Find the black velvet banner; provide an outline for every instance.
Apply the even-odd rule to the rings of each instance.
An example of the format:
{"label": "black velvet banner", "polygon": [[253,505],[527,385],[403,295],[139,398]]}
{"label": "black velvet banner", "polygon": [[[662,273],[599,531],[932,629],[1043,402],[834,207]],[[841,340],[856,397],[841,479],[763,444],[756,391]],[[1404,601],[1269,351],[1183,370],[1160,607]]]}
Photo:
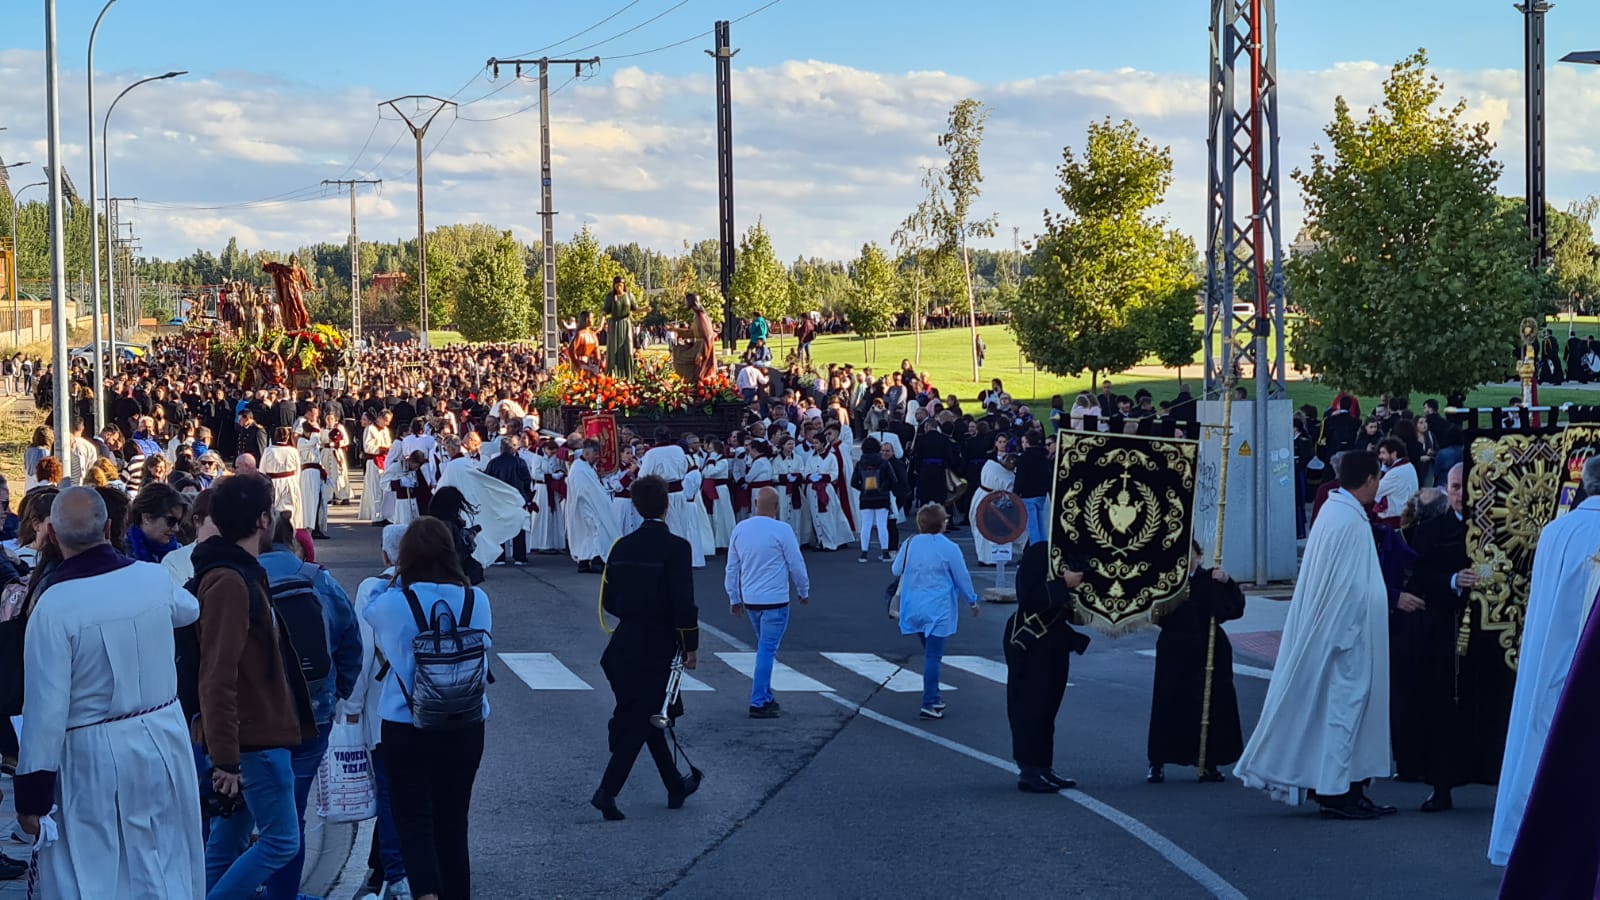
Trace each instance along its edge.
{"label": "black velvet banner", "polygon": [[1113,636],[1145,627],[1186,597],[1199,444],[1190,440],[1107,433],[1063,431],[1057,434],[1056,478],[1053,496],[1049,554],[1053,578],[1069,568],[1086,574],[1077,593],[1076,622]]}

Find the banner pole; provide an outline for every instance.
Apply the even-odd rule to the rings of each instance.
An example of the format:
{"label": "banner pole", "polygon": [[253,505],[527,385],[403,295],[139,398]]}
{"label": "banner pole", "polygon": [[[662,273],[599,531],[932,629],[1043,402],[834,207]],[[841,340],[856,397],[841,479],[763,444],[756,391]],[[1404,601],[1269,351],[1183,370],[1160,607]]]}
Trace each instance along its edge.
{"label": "banner pole", "polygon": [[[1224,382],[1225,390],[1221,431],[1217,514],[1212,555],[1212,569],[1222,566],[1229,467],[1231,452],[1231,425],[1235,385],[1238,379],[1231,374]],[[1208,632],[1199,744],[1196,767],[1201,776],[1206,770],[1212,692],[1213,688],[1217,625],[1214,614],[1208,617]]]}

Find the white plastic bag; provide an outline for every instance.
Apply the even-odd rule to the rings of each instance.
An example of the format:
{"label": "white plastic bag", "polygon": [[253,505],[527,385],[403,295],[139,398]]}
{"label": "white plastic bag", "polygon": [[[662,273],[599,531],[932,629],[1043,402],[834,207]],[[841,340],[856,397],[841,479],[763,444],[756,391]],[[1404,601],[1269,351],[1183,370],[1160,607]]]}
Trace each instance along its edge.
{"label": "white plastic bag", "polygon": [[377,815],[376,789],[369,751],[365,744],[363,727],[338,720],[332,727],[327,751],[320,766],[316,797],[316,812],[325,820],[337,823],[351,823],[373,818]]}

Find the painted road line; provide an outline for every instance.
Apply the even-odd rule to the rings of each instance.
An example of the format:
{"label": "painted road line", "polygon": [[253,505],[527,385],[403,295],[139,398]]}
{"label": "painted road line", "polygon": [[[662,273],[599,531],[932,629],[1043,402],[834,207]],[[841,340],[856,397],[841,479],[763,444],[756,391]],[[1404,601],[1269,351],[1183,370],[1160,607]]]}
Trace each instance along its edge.
{"label": "painted road line", "polygon": [[[1235,662],[1232,667],[1235,674],[1269,681],[1272,676],[1272,670]],[[1137,651],[1138,655],[1154,658],[1157,652],[1152,649],[1142,649]]]}
{"label": "painted road line", "polygon": [[594,689],[549,653],[498,653],[499,658],[529,687],[534,690],[586,691]]}
{"label": "painted road line", "polygon": [[[801,673],[782,663],[774,663],[771,685],[772,690],[782,692],[832,692],[832,688]],[[742,653],[720,652],[714,655],[747,678],[753,678],[756,658],[756,653]]]}
{"label": "painted road line", "polygon": [[[1077,804],[1113,824],[1144,844],[1220,900],[1245,900],[1246,895],[1213,870],[1169,839],[1141,821],[1078,790],[1061,791],[1059,796]],[[821,696],[864,717],[921,740],[932,743],[1011,774],[1018,771],[1014,763],[897,720],[844,699],[832,693],[825,693]]]}
{"label": "painted road line", "polygon": [[686,692],[713,692],[715,689],[685,672],[680,683],[680,690]]}
{"label": "painted road line", "polygon": [[1007,681],[1007,669],[1004,663],[978,656],[970,656],[955,655],[942,657],[942,665],[968,672],[1004,685]]}
{"label": "painted road line", "polygon": [[[890,662],[874,654],[862,653],[837,653],[823,652],[823,657],[895,693],[920,693],[923,687],[921,674]],[[954,691],[955,687],[941,683],[940,691]]]}

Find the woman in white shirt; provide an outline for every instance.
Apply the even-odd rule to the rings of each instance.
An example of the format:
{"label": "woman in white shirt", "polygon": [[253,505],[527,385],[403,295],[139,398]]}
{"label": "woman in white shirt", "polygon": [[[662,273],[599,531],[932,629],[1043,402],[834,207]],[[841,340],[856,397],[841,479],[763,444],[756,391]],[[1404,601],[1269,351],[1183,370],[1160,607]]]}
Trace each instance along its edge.
{"label": "woman in white shirt", "polygon": [[[490,712],[487,697],[482,702],[482,722],[444,730],[415,728],[406,694],[415,684],[413,641],[420,632],[406,593],[414,595],[426,618],[441,601],[464,627],[492,631],[490,600],[484,592],[470,586],[458,560],[449,529],[439,520],[425,516],[411,522],[400,542],[396,583],[370,600],[361,616],[372,628],[374,642],[390,665],[379,699],[381,734],[391,805],[411,890],[416,897],[438,896],[463,897],[471,896],[468,822],[473,786],[484,748],[484,724]],[[469,596],[473,605],[469,616],[466,610]]]}

